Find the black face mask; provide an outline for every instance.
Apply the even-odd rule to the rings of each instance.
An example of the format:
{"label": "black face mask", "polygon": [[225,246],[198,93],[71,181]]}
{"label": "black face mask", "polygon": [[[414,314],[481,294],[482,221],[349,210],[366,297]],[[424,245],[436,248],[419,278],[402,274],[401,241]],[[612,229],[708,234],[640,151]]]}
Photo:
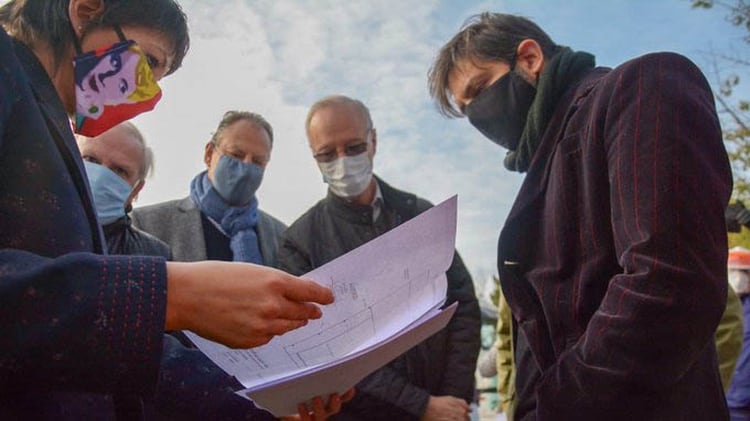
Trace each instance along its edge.
{"label": "black face mask", "polygon": [[536,93],[536,88],[515,71],[511,70],[477,95],[466,108],[465,113],[472,125],[479,130],[482,134],[495,143],[513,152],[517,147],[525,126],[527,115]]}

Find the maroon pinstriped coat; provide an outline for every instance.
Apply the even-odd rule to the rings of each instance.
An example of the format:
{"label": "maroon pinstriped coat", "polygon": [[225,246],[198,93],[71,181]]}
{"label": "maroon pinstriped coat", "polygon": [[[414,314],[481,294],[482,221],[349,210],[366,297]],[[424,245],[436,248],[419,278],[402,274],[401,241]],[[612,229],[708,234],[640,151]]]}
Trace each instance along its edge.
{"label": "maroon pinstriped coat", "polygon": [[499,238],[498,266],[503,289],[517,322],[519,407],[517,419],[562,420],[572,419],[689,420],[728,419],[712,338],[725,306],[727,282],[724,211],[732,188],[731,173],[710,88],[695,64],[676,54],[660,53],[639,57],[612,70],[597,68],[566,94],[557,107]]}

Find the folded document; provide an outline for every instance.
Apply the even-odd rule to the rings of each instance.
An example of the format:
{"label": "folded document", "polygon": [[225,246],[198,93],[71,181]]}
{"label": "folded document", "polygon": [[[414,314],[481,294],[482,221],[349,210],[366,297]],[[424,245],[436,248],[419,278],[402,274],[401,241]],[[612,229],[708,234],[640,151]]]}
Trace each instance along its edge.
{"label": "folded document", "polygon": [[445,273],[451,264],[455,246],[457,198],[454,196],[386,233],[303,276],[334,290],[335,302],[323,308],[323,316],[303,327],[274,338],[264,346],[242,350],[233,350],[188,332],[188,336],[210,358],[247,388],[237,392],[278,416],[296,413],[297,404],[318,395],[325,397],[332,393],[342,393],[371,373],[443,328],[450,320],[456,305],[440,310],[446,296],[447,284]]}

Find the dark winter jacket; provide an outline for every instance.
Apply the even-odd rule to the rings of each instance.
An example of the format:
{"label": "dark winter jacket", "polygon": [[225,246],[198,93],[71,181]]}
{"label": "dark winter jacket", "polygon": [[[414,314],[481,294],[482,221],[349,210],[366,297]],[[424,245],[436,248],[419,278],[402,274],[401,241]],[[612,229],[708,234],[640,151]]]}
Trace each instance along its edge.
{"label": "dark winter jacket", "polygon": [[146,232],[133,227],[131,221],[130,217],[127,215],[103,227],[104,234],[106,241],[109,254],[133,255],[156,256],[161,256],[170,261],[172,256],[169,246],[165,243],[154,236]]}
{"label": "dark winter jacket", "polygon": [[569,90],[557,106],[500,235],[498,263],[502,288],[517,323],[516,420],[719,420],[728,418],[713,339],[727,300],[727,240],[724,213],[731,191],[732,178],[710,87],[698,68],[683,56],[661,52],[637,58],[614,69],[595,69]]}
{"label": "dark winter jacket", "polygon": [[[366,378],[356,386],[357,392],[355,398],[344,406],[336,420],[400,420],[419,419],[425,409],[430,395],[450,395],[472,401],[474,388],[474,374],[480,343],[480,316],[471,278],[457,252],[447,274],[448,282],[447,303],[459,302],[458,310],[446,328]],[[294,274],[301,275],[334,259],[397,226],[431,207],[430,203],[412,194],[397,190],[378,179],[383,199],[383,208],[377,221],[373,224],[372,207],[355,205],[330,193],[291,225],[282,236],[278,257],[279,268]]]}

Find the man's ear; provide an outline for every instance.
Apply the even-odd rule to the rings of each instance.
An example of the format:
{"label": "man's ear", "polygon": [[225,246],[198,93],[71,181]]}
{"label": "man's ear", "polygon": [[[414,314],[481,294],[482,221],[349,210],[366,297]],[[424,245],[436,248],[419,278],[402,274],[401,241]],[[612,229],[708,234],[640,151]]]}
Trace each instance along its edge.
{"label": "man's ear", "polygon": [[213,142],[210,139],[206,144],[204,150],[204,162],[207,168],[208,167],[209,167],[214,150],[215,146]]}
{"label": "man's ear", "polygon": [[90,22],[100,17],[104,12],[105,6],[103,0],[71,0],[69,4],[68,11],[69,16],[72,27],[79,39]]}
{"label": "man's ear", "polygon": [[125,203],[126,209],[132,207],[132,202],[136,200],[139,193],[145,185],[145,179],[141,179],[136,182],[136,183],[133,187],[133,188]]}
{"label": "man's ear", "polygon": [[376,152],[377,146],[377,132],[375,128],[374,127],[370,130],[372,130],[372,136],[371,140],[372,146],[372,156],[374,156]]}
{"label": "man's ear", "polygon": [[544,66],[544,56],[541,46],[534,39],[525,39],[519,43],[517,49],[516,68],[520,68],[522,73],[533,77],[532,83],[537,80]]}

